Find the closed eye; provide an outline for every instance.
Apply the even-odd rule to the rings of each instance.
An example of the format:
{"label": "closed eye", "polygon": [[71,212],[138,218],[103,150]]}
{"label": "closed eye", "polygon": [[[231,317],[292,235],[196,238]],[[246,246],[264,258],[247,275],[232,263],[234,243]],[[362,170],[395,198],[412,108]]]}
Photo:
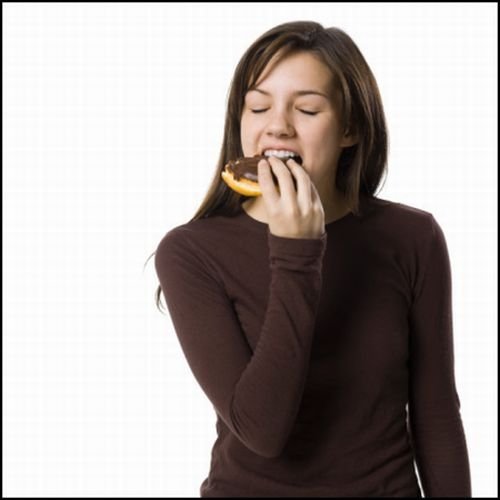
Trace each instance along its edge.
{"label": "closed eye", "polygon": [[[315,115],[319,113],[317,112],[312,112],[298,109],[303,113],[309,115]],[[260,110],[251,110],[252,113],[261,113],[267,111],[267,109],[264,109]]]}

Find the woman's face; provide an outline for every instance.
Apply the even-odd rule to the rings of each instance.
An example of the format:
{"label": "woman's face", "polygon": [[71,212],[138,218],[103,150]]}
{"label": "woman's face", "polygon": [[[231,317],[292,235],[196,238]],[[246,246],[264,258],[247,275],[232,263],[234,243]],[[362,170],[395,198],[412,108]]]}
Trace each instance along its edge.
{"label": "woman's face", "polygon": [[[248,157],[263,153],[267,149],[289,149],[301,155],[303,166],[320,192],[325,190],[325,184],[334,185],[337,163],[343,147],[352,145],[354,141],[342,134],[336,109],[332,102],[338,101],[338,96],[333,95],[332,76],[328,68],[310,53],[300,52],[286,57],[268,73],[269,64],[264,70],[253,90],[249,90],[246,95],[241,120],[241,139],[244,155]],[[303,93],[305,91],[313,91],[319,94]]]}

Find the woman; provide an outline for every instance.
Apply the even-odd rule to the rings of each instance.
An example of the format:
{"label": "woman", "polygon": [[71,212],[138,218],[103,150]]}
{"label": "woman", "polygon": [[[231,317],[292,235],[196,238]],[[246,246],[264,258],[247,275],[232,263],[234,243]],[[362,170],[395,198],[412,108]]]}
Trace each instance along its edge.
{"label": "woman", "polygon": [[[215,408],[217,435],[208,476],[200,488],[201,497],[258,496],[297,496],[422,497],[414,466],[415,460],[425,496],[471,496],[468,455],[454,375],[450,265],[444,233],[430,212],[375,197],[387,162],[387,132],[382,103],[374,76],[354,42],[341,30],[310,22],[292,22],[275,27],[256,40],[238,63],[230,90],[223,145],[213,182],[194,219],[168,232],[157,246],[155,264],[160,284],[157,301],[162,290],[180,344],[196,380]],[[221,179],[221,171],[229,159],[266,153],[270,158],[259,163],[258,178],[263,196],[249,198],[233,192]],[[300,155],[301,162],[285,158],[287,151]]]}

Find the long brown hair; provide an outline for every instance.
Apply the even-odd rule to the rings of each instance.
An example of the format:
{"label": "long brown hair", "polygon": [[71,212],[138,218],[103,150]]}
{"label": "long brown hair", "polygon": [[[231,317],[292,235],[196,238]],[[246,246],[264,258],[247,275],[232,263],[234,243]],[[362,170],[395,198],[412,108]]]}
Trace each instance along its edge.
{"label": "long brown hair", "polygon": [[[256,82],[271,59],[277,63],[291,53],[307,51],[318,57],[332,71],[334,87],[338,90],[340,125],[344,131],[357,136],[357,144],[343,149],[338,162],[336,180],[336,188],[343,193],[352,212],[358,215],[360,195],[374,197],[383,176],[387,171],[388,139],[386,122],[381,97],[374,75],[354,41],[342,30],[336,27],[324,28],[320,23],[309,21],[295,21],[279,25],[262,34],[244,53],[235,70],[229,91],[223,141],[217,165],[210,185],[203,201],[190,221],[217,215],[234,215],[241,210],[240,205],[249,198],[239,194],[230,189],[221,178],[221,173],[227,161],[243,156],[240,135],[240,122],[246,93]],[[162,289],[160,285],[155,292],[156,304],[160,310]]]}

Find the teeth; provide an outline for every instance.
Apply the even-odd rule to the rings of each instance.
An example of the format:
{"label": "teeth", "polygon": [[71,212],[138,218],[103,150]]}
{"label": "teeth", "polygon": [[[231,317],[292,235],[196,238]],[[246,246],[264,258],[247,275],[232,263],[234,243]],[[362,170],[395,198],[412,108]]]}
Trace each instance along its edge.
{"label": "teeth", "polygon": [[290,151],[282,150],[265,150],[264,155],[268,157],[271,156],[276,156],[280,158],[287,158],[297,156],[299,156],[295,153]]}

